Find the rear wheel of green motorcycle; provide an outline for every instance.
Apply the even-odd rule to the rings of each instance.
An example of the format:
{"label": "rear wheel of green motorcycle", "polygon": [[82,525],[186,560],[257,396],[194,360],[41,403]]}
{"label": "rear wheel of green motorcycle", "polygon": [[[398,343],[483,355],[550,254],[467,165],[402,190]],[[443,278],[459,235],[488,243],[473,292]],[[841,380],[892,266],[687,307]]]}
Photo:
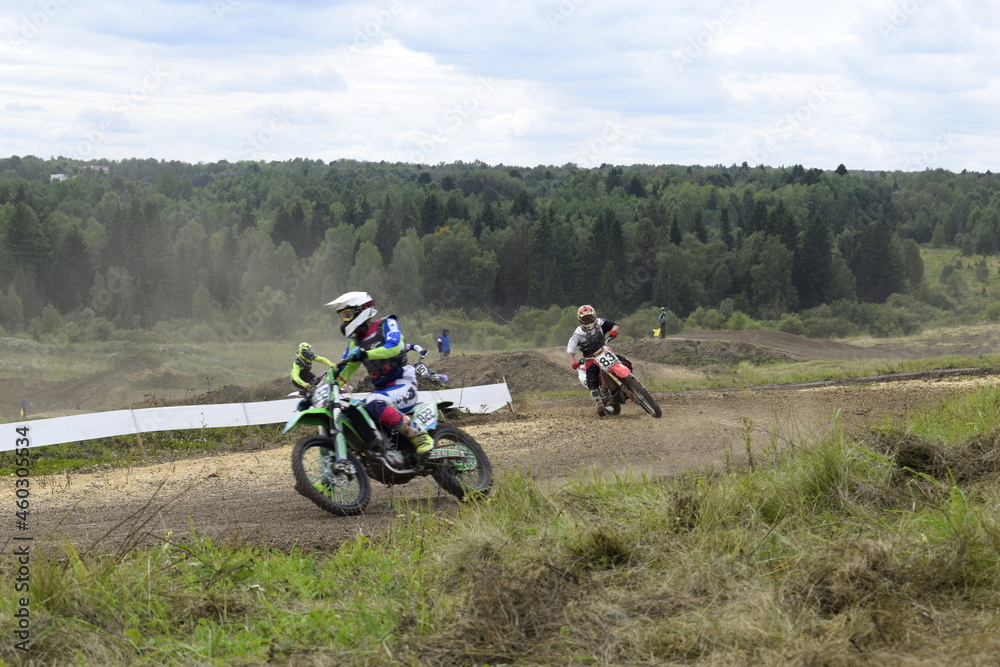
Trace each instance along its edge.
{"label": "rear wheel of green motorcycle", "polygon": [[333,514],[345,516],[361,514],[370,500],[370,483],[366,473],[352,452],[348,452],[346,460],[335,462],[334,444],[331,438],[313,435],[302,439],[293,448],[291,458],[292,468],[296,483],[295,490],[324,510]]}
{"label": "rear wheel of green motorcycle", "polygon": [[434,449],[428,456],[428,462],[434,466],[432,475],[436,482],[447,492],[460,500],[486,495],[492,484],[492,469],[490,461],[481,447],[471,435],[456,427],[449,425],[441,425],[433,431],[435,443]]}

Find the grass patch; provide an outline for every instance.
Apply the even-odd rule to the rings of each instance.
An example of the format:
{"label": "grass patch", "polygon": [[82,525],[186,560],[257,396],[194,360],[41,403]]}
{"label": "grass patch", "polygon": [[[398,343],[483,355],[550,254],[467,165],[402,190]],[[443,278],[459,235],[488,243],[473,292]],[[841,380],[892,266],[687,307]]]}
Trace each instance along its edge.
{"label": "grass patch", "polygon": [[741,362],[736,370],[736,378],[740,386],[800,383],[841,380],[894,374],[976,367],[992,367],[1000,365],[1000,355],[973,357],[958,355],[945,356],[912,360],[812,360],[805,362],[759,366]]}

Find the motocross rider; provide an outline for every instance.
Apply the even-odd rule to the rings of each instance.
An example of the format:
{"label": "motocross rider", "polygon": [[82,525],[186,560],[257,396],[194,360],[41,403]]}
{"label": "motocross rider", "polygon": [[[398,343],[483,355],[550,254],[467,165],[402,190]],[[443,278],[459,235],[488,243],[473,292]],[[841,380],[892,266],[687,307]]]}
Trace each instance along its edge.
{"label": "motocross rider", "polygon": [[342,387],[362,363],[366,367],[374,388],[365,399],[368,412],[381,423],[397,431],[412,442],[419,457],[433,450],[433,437],[426,431],[419,428],[402,411],[413,407],[418,399],[415,369],[405,361],[408,349],[395,316],[391,315],[381,319],[376,319],[377,312],[373,298],[367,292],[347,292],[323,307],[336,310],[340,323],[340,330],[349,341],[341,360],[349,362],[336,380]]}
{"label": "motocross rider", "polygon": [[421,361],[427,355],[428,351],[424,348],[418,344],[405,344],[405,350],[407,354],[412,351],[419,353]]}
{"label": "motocross rider", "polygon": [[[569,340],[566,351],[572,368],[577,371],[581,384],[588,388],[597,406],[603,406],[598,390],[600,369],[596,363],[586,365],[586,359],[595,354],[604,345],[606,337],[616,338],[621,328],[616,323],[597,317],[595,309],[589,305],[583,305],[576,311],[580,326],[576,328]],[[631,369],[631,362],[621,355],[617,355],[622,362]],[[579,362],[576,357],[577,350],[584,356]]]}
{"label": "motocross rider", "polygon": [[317,356],[309,343],[303,342],[299,346],[291,368],[290,376],[293,383],[297,388],[304,391],[311,387],[318,378],[312,371],[312,362],[317,361],[331,367],[335,364],[322,356]]}

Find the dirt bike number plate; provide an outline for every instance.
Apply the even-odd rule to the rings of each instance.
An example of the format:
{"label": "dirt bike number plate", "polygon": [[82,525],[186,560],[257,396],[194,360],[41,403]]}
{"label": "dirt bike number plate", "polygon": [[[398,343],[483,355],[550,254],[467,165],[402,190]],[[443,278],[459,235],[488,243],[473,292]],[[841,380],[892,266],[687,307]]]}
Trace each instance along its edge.
{"label": "dirt bike number plate", "polygon": [[436,426],[435,411],[432,405],[427,405],[414,414],[412,418],[417,424],[419,426],[423,428],[433,428]]}
{"label": "dirt bike number plate", "polygon": [[325,407],[329,399],[330,393],[330,388],[328,384],[324,383],[316,388],[313,394],[312,403],[314,407],[322,408]]}
{"label": "dirt bike number plate", "polygon": [[610,371],[611,368],[619,362],[618,356],[608,349],[606,348],[593,358],[603,371]]}

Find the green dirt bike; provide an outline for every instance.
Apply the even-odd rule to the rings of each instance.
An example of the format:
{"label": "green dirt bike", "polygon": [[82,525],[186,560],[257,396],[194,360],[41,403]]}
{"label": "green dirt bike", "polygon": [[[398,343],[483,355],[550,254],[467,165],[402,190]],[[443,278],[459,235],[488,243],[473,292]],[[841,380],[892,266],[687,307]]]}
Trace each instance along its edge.
{"label": "green dirt bike", "polygon": [[338,515],[354,515],[362,513],[370,500],[370,479],[392,486],[408,482],[417,477],[430,476],[447,492],[460,500],[487,493],[492,483],[491,463],[483,450],[473,437],[459,428],[440,422],[440,413],[449,403],[420,402],[407,412],[414,424],[427,430],[434,439],[434,449],[423,457],[418,457],[411,441],[373,419],[362,402],[343,395],[335,379],[346,364],[333,367],[318,385],[303,392],[295,413],[283,428],[285,433],[298,424],[316,425],[319,434],[304,437],[293,447],[291,459],[296,491],[326,511]]}

